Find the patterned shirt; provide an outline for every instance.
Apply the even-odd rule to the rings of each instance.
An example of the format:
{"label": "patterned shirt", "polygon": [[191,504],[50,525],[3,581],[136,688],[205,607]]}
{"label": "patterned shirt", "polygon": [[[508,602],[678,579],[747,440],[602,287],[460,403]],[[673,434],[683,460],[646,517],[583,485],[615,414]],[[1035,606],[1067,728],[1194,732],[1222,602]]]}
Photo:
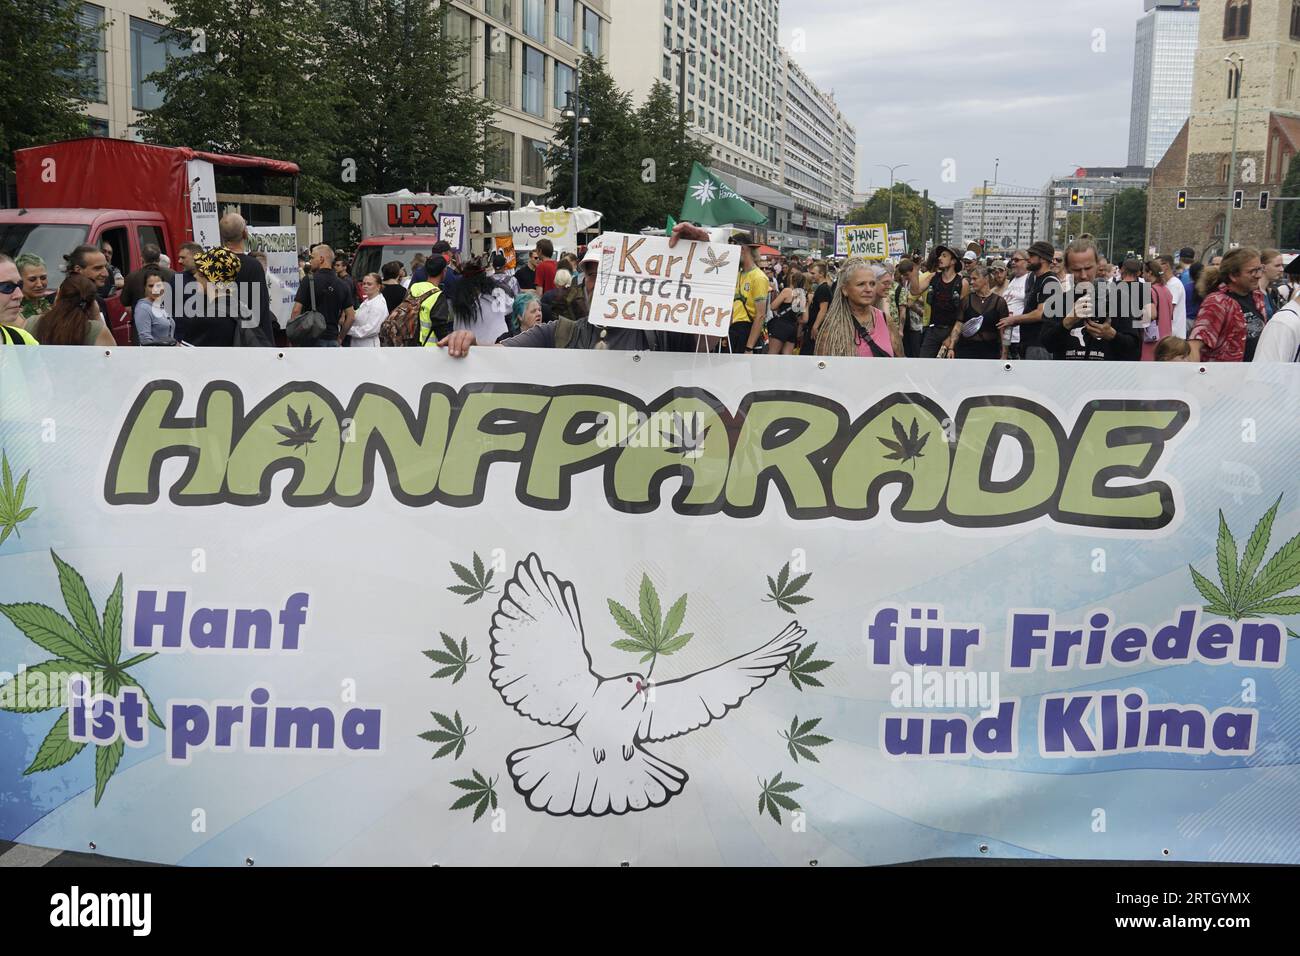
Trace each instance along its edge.
{"label": "patterned shirt", "polygon": [[23,298],[20,310],[22,316],[24,320],[32,318],[41,314],[48,310],[52,302],[52,298],[47,296],[42,296],[41,298],[35,299]]}
{"label": "patterned shirt", "polygon": [[[1220,284],[1217,289],[1201,302],[1194,327],[1188,339],[1202,341],[1201,360],[1209,362],[1240,362],[1244,360],[1247,333],[1245,316],[1240,306],[1232,299],[1227,284]],[[1258,312],[1262,315],[1265,309],[1262,292],[1256,288],[1252,293]]]}

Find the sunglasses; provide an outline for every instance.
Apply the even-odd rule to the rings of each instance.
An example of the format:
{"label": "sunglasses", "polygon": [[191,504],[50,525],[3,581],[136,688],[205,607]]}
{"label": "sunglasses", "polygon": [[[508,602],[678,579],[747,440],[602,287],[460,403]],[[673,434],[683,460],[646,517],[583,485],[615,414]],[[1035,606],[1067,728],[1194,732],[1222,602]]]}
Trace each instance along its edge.
{"label": "sunglasses", "polygon": [[0,282],[0,295],[11,295],[17,290],[21,288],[21,282],[8,281]]}

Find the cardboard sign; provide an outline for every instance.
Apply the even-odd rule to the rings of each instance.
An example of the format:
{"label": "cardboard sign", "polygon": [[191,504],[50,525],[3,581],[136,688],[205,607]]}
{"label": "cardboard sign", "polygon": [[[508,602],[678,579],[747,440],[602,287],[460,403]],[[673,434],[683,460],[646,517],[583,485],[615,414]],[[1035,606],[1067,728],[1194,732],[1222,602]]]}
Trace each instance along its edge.
{"label": "cardboard sign", "polygon": [[667,238],[606,232],[600,239],[602,251],[589,322],[600,326],[662,330],[717,336],[725,334],[730,325],[741,251],[738,246],[698,241],[680,242],[670,250]]}
{"label": "cardboard sign", "polygon": [[448,243],[453,251],[457,253],[464,253],[464,221],[465,217],[461,214],[445,214],[438,214],[438,233],[439,239]]}
{"label": "cardboard sign", "polygon": [[500,236],[495,238],[495,247],[505,252],[506,256],[506,267],[511,270],[517,269],[517,257],[513,239],[511,236]]}
{"label": "cardboard sign", "polygon": [[905,256],[908,248],[907,241],[907,230],[901,230],[888,233],[888,247],[889,257],[895,259],[899,259]]}
{"label": "cardboard sign", "polygon": [[219,228],[219,211],[216,193],[213,164],[204,160],[188,160],[187,178],[193,240],[208,250],[220,245]]}
{"label": "cardboard sign", "polygon": [[889,257],[889,248],[887,236],[888,229],[886,223],[873,225],[836,225],[836,255],[842,257],[854,257],[872,260],[883,260]]}

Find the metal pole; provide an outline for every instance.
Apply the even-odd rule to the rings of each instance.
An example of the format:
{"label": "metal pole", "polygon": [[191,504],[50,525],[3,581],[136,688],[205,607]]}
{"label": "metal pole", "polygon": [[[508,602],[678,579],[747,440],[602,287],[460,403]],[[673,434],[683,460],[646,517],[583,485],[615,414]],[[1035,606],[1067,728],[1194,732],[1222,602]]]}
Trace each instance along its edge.
{"label": "metal pole", "polygon": [[888,225],[887,230],[892,232],[892,217],[894,193],[894,171],[891,167],[889,206],[889,209],[887,221]]}
{"label": "metal pole", "polygon": [[1112,225],[1110,233],[1109,242],[1110,258],[1113,264],[1115,260],[1115,254],[1114,249],[1118,200],[1119,193],[1117,192],[1111,196],[1112,208]]}
{"label": "metal pole", "polygon": [[1035,241],[1036,225],[1037,208],[1033,208],[1031,211],[1031,222],[1029,234],[1029,243],[1031,244]]}
{"label": "metal pole", "polygon": [[581,105],[580,100],[580,61],[575,70],[574,109],[573,158],[573,208],[579,208],[579,148]]}
{"label": "metal pole", "polygon": [[1230,251],[1233,219],[1233,195],[1235,191],[1235,174],[1236,170],[1242,75],[1244,71],[1244,56],[1239,62],[1236,69],[1234,118],[1228,188],[1228,205],[1225,222],[1223,255]]}
{"label": "metal pole", "polygon": [[981,206],[980,225],[979,234],[978,238],[983,249],[983,245],[985,224],[985,212],[987,203],[988,185],[988,181],[986,178],[983,182],[983,189]]}

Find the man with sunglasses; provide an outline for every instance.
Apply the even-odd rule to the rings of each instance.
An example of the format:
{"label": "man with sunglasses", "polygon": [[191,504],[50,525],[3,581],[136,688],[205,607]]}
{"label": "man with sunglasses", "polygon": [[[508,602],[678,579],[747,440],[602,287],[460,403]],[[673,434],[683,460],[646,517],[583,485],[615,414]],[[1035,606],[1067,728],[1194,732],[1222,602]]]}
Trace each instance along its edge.
{"label": "man with sunglasses", "polygon": [[36,339],[22,328],[21,308],[24,296],[22,283],[18,269],[13,260],[7,256],[0,254],[0,345],[37,345]]}
{"label": "man with sunglasses", "polygon": [[1012,258],[1013,269],[1025,269],[1023,314],[1010,314],[999,322],[999,330],[1018,329],[1020,334],[1020,356],[1028,360],[1051,360],[1052,354],[1041,345],[1045,306],[1051,298],[1062,295],[1062,287],[1053,270],[1055,250],[1051,243],[1039,241],[1032,244],[1026,253],[1016,252]]}

